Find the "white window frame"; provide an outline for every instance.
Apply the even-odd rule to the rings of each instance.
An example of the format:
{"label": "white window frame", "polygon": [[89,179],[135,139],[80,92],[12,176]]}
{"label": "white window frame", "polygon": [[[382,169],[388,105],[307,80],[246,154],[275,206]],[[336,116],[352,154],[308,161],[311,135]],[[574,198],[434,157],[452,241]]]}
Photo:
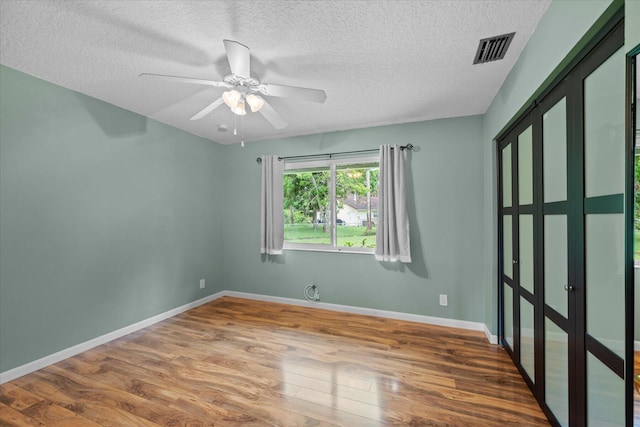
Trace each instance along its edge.
{"label": "white window frame", "polygon": [[337,228],[336,219],[337,213],[336,204],[336,172],[338,166],[363,163],[379,163],[379,156],[376,154],[371,156],[366,156],[343,158],[336,159],[332,158],[319,160],[305,161],[285,161],[285,173],[289,170],[297,170],[329,167],[330,175],[330,186],[329,193],[331,209],[331,245],[315,243],[297,243],[284,241],[283,250],[310,251],[340,253],[369,254],[374,254],[374,248],[351,247],[341,247],[337,246]]}

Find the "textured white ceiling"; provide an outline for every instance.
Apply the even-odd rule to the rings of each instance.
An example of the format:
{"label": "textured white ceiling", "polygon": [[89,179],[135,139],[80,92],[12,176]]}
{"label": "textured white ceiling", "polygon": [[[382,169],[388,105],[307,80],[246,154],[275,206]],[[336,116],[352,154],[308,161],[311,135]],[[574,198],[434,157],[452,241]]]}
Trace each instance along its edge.
{"label": "textured white ceiling", "polygon": [[[320,104],[270,97],[268,101],[290,125],[277,131],[259,114],[248,113],[237,126],[247,141],[442,118],[481,114],[485,112],[547,8],[550,0],[446,1],[124,1],[109,0],[89,1],[0,1],[0,63],[48,81],[91,96],[223,144],[239,142],[239,136],[233,136],[234,116],[224,105],[200,121],[189,121],[190,117],[222,94],[221,88],[139,79],[138,74],[143,72],[219,80],[230,73],[222,39],[232,39],[251,47],[251,71],[263,82],[323,89],[328,94],[326,103]],[[517,32],[504,60],[473,66],[479,39],[512,32]],[[227,124],[229,131],[219,132],[218,124]]]}

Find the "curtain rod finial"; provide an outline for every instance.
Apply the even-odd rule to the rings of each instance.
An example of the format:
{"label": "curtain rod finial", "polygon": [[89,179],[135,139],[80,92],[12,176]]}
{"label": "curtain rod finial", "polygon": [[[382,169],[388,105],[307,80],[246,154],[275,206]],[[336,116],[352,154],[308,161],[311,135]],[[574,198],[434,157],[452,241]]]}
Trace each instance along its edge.
{"label": "curtain rod finial", "polygon": [[261,157],[258,157],[256,160],[257,163],[260,164],[262,163],[262,161]]}

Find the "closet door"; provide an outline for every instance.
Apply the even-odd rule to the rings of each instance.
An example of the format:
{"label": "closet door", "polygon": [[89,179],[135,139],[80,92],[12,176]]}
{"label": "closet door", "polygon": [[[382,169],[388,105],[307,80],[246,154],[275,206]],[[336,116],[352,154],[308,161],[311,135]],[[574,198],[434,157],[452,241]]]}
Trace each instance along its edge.
{"label": "closet door", "polygon": [[625,426],[625,418],[625,243],[625,59],[621,38],[611,38],[578,69],[577,78],[583,114],[576,115],[578,128],[583,132],[578,141],[582,141],[584,184],[582,190],[583,200],[576,206],[579,216],[576,225],[582,233],[579,246],[585,255],[579,260],[576,291],[581,317],[577,323],[578,332],[584,341],[584,378],[586,382],[586,426]]}
{"label": "closet door", "polygon": [[537,310],[536,305],[536,290],[534,272],[534,229],[535,213],[534,209],[533,162],[533,125],[528,121],[524,121],[516,132],[518,177],[517,242],[517,254],[516,263],[518,267],[517,286],[518,301],[519,353],[520,364],[528,379],[531,384],[536,384],[535,339],[535,319]]}
{"label": "closet door", "polygon": [[634,359],[625,339],[633,313],[627,313],[626,291],[633,283],[630,248],[626,246],[627,222],[625,209],[629,177],[625,167],[629,155],[625,142],[625,61],[622,25],[617,25],[576,67],[498,142],[501,194],[500,217],[501,249],[502,342],[554,426],[631,426],[631,378],[624,377]]}
{"label": "closet door", "polygon": [[531,386],[536,383],[535,342],[535,305],[536,293],[534,275],[535,260],[534,255],[534,226],[535,218],[534,211],[533,136],[531,123],[524,121],[511,137],[506,139],[500,147],[501,179],[501,218],[502,276],[503,334],[503,345],[521,368]]}
{"label": "closet door", "polygon": [[543,353],[544,373],[544,401],[560,426],[569,426],[569,395],[574,373],[570,371],[570,350],[575,351],[575,320],[576,309],[572,283],[569,275],[570,261],[569,249],[575,246],[570,240],[569,225],[568,180],[567,156],[568,146],[567,119],[567,97],[563,86],[557,90],[541,104],[542,146],[542,187],[543,199],[542,241],[541,245],[542,253],[543,310],[544,349]]}
{"label": "closet door", "polygon": [[501,174],[500,205],[501,219],[500,223],[502,255],[500,262],[501,266],[502,300],[503,311],[502,320],[502,345],[513,355],[515,351],[514,318],[514,294],[515,274],[517,270],[514,251],[514,240],[516,236],[514,232],[514,215],[515,209],[513,203],[514,198],[513,194],[515,190],[513,184],[514,180],[512,144],[509,140],[502,147],[500,151]]}

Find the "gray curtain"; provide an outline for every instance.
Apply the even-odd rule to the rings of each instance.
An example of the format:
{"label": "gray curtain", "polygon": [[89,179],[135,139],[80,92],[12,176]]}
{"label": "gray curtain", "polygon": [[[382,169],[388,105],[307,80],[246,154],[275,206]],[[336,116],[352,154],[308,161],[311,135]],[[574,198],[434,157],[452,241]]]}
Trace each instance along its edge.
{"label": "gray curtain", "polygon": [[261,239],[260,252],[264,254],[275,255],[282,254],[283,250],[284,232],[283,195],[283,184],[284,162],[277,159],[279,156],[271,155],[262,156],[261,204],[260,213]]}
{"label": "gray curtain", "polygon": [[378,261],[400,262],[411,263],[409,223],[406,205],[406,195],[405,172],[406,151],[400,149],[399,145],[381,145],[380,150],[380,160],[378,214],[378,223],[376,235],[376,243],[375,256]]}

